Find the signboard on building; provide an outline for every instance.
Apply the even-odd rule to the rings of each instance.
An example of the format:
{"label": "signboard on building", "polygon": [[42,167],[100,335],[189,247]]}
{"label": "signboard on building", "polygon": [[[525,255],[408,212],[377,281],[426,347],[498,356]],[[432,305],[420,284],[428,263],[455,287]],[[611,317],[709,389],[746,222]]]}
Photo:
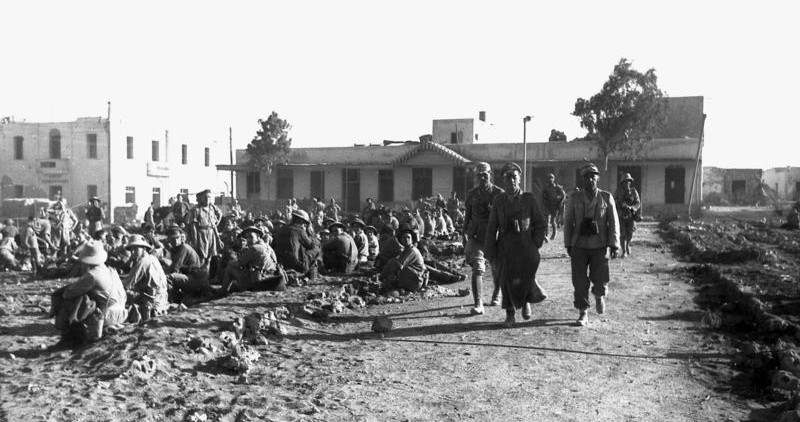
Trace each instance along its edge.
{"label": "signboard on building", "polygon": [[147,175],[153,177],[170,177],[170,167],[168,163],[152,162],[147,162]]}

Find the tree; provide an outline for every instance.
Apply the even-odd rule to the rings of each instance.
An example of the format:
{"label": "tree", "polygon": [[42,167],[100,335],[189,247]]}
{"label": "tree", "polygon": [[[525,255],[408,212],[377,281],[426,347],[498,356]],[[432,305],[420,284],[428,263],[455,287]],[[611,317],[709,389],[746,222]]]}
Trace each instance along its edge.
{"label": "tree", "polygon": [[292,139],[288,137],[288,133],[292,126],[284,119],[280,119],[277,113],[273,111],[269,117],[265,120],[259,119],[258,122],[262,128],[247,146],[247,152],[250,157],[250,165],[255,168],[268,173],[272,172],[275,165],[281,162],[285,162],[291,149],[291,143]]}
{"label": "tree", "polygon": [[548,142],[566,142],[566,136],[564,132],[556,130],[557,129],[552,129],[549,137]]}
{"label": "tree", "polygon": [[607,171],[609,156],[614,153],[620,153],[627,157],[635,158],[642,152],[653,138],[663,119],[663,94],[657,85],[657,77],[653,68],[642,73],[632,68],[630,62],[623,57],[615,67],[601,91],[587,100],[580,98],[576,101],[573,115],[581,118],[581,126],[588,130],[587,139],[597,141],[600,158],[604,163],[604,167]]}

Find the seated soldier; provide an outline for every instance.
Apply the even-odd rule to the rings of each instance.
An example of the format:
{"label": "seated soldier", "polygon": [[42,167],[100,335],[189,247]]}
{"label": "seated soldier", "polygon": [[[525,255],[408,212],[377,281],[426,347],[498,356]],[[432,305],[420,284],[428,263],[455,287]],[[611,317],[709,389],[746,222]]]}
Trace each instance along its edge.
{"label": "seated soldier", "polygon": [[[399,256],[403,249],[403,248],[395,236],[395,231],[389,226],[384,226],[381,230],[379,251],[375,259],[374,267],[379,270],[391,259]],[[403,228],[408,228],[408,226],[404,224]]]}
{"label": "seated soldier", "polygon": [[277,260],[274,250],[270,247],[269,243],[264,241],[264,235],[268,239],[269,235],[264,233],[261,228],[254,226],[243,229],[239,236],[247,240],[247,246],[239,255],[238,259],[227,266],[223,280],[223,292],[259,290],[286,291],[286,281],[277,269]]}
{"label": "seated soldier", "polygon": [[16,254],[19,249],[14,237],[4,229],[0,234],[0,270],[19,270],[20,268],[19,263],[16,258]]}
{"label": "seated soldier", "polygon": [[142,229],[142,236],[144,237],[145,241],[149,243],[152,247],[149,253],[156,256],[158,258],[165,256],[164,245],[160,242],[156,233],[156,228],[152,225],[148,223],[143,223],[141,227]]}
{"label": "seated soldier", "polygon": [[170,288],[170,292],[179,298],[183,292],[209,293],[210,289],[207,270],[203,267],[199,257],[195,250],[185,241],[185,234],[184,230],[176,226],[172,226],[168,231],[168,237],[167,241],[169,250],[170,258],[169,262],[162,262],[165,266],[165,270]]}
{"label": "seated soldier", "polygon": [[125,289],[116,271],[104,265],[107,255],[101,243],[90,239],[78,250],[78,259],[86,268],[84,275],[75,282],[57,290],[52,294],[51,315],[56,317],[55,326],[61,332],[62,342],[80,343],[97,340],[102,337],[105,330],[119,327],[127,319]]}
{"label": "seated soldier", "polygon": [[350,273],[354,270],[358,263],[358,249],[354,240],[350,235],[345,232],[345,228],[343,224],[339,222],[333,222],[328,227],[330,235],[327,241],[322,247],[323,263],[326,271],[332,273]]}
{"label": "seated soldier", "polygon": [[364,221],[356,217],[351,224],[352,236],[353,239],[357,248],[357,254],[358,262],[362,263],[367,261],[368,249],[367,238],[364,232],[365,225]]}
{"label": "seated soldier", "polygon": [[157,258],[150,253],[153,248],[142,235],[134,234],[130,235],[125,247],[131,252],[131,270],[128,277],[123,284],[126,288],[129,317],[128,321],[134,323],[147,320],[152,317],[165,314],[169,306],[168,297],[168,284],[166,276]]}
{"label": "seated soldier", "polygon": [[379,242],[377,235],[377,231],[374,226],[370,225],[365,228],[364,230],[367,237],[368,252],[367,257],[369,261],[374,261],[377,256],[380,249]]}
{"label": "seated soldier", "polygon": [[418,236],[416,232],[409,228],[401,228],[398,233],[398,240],[404,249],[399,256],[388,261],[381,271],[381,276],[383,280],[382,286],[385,290],[404,289],[408,291],[415,291],[427,285],[428,275],[426,267],[422,255],[415,245],[418,240]]}
{"label": "seated soldier", "polygon": [[303,210],[296,210],[291,215],[290,225],[276,226],[275,238],[273,244],[279,262],[287,271],[293,270],[312,279],[316,278],[318,262],[320,254],[319,242],[310,227],[310,220],[307,213]]}
{"label": "seated soldier", "polygon": [[792,208],[787,216],[787,221],[780,228],[791,230],[795,230],[800,229],[800,202],[797,202]]}

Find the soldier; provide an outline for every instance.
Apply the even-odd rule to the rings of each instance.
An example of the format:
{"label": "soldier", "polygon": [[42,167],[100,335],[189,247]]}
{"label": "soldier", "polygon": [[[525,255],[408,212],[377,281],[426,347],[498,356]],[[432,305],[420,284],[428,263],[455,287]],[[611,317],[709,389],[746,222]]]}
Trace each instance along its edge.
{"label": "soldier", "polygon": [[351,236],[345,232],[345,226],[340,222],[333,222],[327,227],[331,234],[322,249],[323,261],[326,271],[336,273],[351,273],[359,263],[359,252],[357,244]]}
{"label": "soldier", "polygon": [[292,213],[290,224],[282,226],[277,229],[273,244],[277,255],[278,261],[287,270],[294,270],[312,279],[316,278],[317,269],[320,251],[316,236],[310,228],[310,218],[305,210],[297,210]]}
{"label": "soldier", "polygon": [[282,291],[286,289],[285,279],[274,274],[277,268],[277,259],[274,251],[267,242],[263,242],[263,237],[268,236],[258,227],[252,226],[243,229],[239,236],[246,239],[248,245],[239,255],[238,259],[227,266],[223,284],[223,291],[227,293],[233,291],[263,290]]}
{"label": "soldier", "polygon": [[[549,234],[551,240],[555,238],[557,230],[558,218],[560,210],[562,209],[565,198],[565,192],[562,186],[556,183],[554,174],[549,174],[547,182],[542,191],[543,210],[546,216],[548,233],[546,232],[545,240]],[[552,229],[552,234],[549,233]]]}
{"label": "soldier", "polygon": [[128,277],[123,283],[126,289],[129,317],[129,322],[136,323],[166,313],[168,306],[168,285],[167,278],[160,263],[156,257],[149,253],[153,247],[139,234],[129,235],[125,248],[131,252],[131,269]]}
{"label": "soldier", "polygon": [[167,232],[167,240],[170,256],[169,262],[164,262],[165,271],[171,289],[176,296],[180,297],[183,292],[194,292],[205,293],[210,290],[209,284],[207,267],[203,267],[200,258],[194,249],[185,242],[185,232],[179,226],[173,226]]}
{"label": "soldier", "polygon": [[90,236],[91,236],[98,230],[102,229],[106,217],[104,209],[101,206],[100,199],[95,196],[89,199],[89,205],[86,209],[85,216],[89,223],[87,229]]}
{"label": "soldier", "polygon": [[590,281],[592,286],[591,290],[595,297],[597,314],[603,314],[606,308],[605,297],[609,280],[609,269],[607,251],[612,259],[616,257],[620,245],[619,226],[616,204],[612,195],[608,192],[598,188],[599,170],[594,164],[588,163],[580,169],[583,188],[568,195],[564,219],[564,236],[566,249],[571,261],[572,282],[574,287],[574,305],[579,311],[578,326],[587,326],[588,320]]}
{"label": "soldier", "polygon": [[[502,194],[504,190],[492,184],[490,164],[480,161],[475,167],[475,187],[468,192],[465,203],[466,209],[464,225],[464,231],[465,253],[467,262],[472,268],[472,286],[474,305],[470,312],[474,315],[484,314],[482,298],[483,275],[486,269],[486,260],[484,252],[484,240],[492,206],[497,195]],[[490,262],[493,276],[494,288],[490,305],[495,306],[500,305],[500,285],[496,265]]]}
{"label": "soldier", "polygon": [[519,185],[522,171],[516,163],[507,163],[501,172],[505,185],[505,192],[496,196],[487,225],[485,243],[485,251],[488,258],[496,260],[501,288],[503,295],[502,306],[506,312],[505,327],[510,328],[515,324],[515,309],[522,309],[522,317],[527,320],[531,317],[531,305],[543,301],[547,296],[535,279],[540,259],[539,249],[542,245],[546,231],[546,223],[537,199],[530,193],[522,191]]}
{"label": "soldier", "polygon": [[368,248],[367,237],[364,231],[365,225],[364,221],[356,217],[351,224],[352,237],[357,248],[357,258],[359,263],[367,262]]}
{"label": "soldier", "polygon": [[186,217],[186,229],[187,239],[189,243],[195,250],[204,266],[208,266],[212,257],[218,255],[222,248],[221,241],[217,230],[217,226],[221,218],[221,212],[209,199],[211,192],[208,188],[196,194],[197,203],[189,212]]}
{"label": "soldier", "polygon": [[179,193],[175,198],[175,202],[172,204],[171,209],[173,216],[173,221],[175,225],[181,226],[185,225],[185,220],[186,216],[189,211],[189,207],[188,203],[183,200],[183,196]]}
{"label": "soldier", "polygon": [[622,252],[620,257],[624,257],[631,254],[630,249],[630,244],[633,233],[636,229],[636,220],[640,214],[641,204],[639,193],[633,185],[634,180],[629,173],[624,173],[621,179],[620,185],[615,195],[615,199],[617,203],[620,226],[620,236]]}

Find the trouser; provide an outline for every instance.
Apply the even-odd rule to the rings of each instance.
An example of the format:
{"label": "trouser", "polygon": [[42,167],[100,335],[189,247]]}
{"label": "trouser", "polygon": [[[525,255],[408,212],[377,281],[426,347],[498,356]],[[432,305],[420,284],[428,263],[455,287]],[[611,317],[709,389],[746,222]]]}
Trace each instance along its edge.
{"label": "trouser", "polygon": [[551,212],[546,215],[547,225],[547,231],[545,237],[550,236],[555,237],[557,230],[557,212]]}
{"label": "trouser", "polygon": [[620,236],[621,240],[630,241],[635,230],[635,223],[633,219],[620,219]]}
{"label": "trouser", "polygon": [[6,249],[0,249],[0,269],[5,268],[12,270],[19,270],[19,264],[16,259],[14,255],[10,250]]}
{"label": "trouser", "polygon": [[571,251],[571,265],[572,281],[574,289],[574,307],[580,310],[584,310],[590,308],[589,295],[591,283],[591,292],[596,296],[605,296],[607,291],[607,285],[609,282],[609,269],[608,258],[606,258],[606,248],[587,249],[583,248],[573,247]]}
{"label": "trouser", "polygon": [[473,239],[468,239],[465,249],[466,261],[472,268],[472,281],[473,297],[476,303],[482,298],[482,278],[485,272],[487,260],[491,267],[491,272],[494,284],[493,299],[497,297],[500,291],[499,276],[496,264],[486,259],[485,257],[483,244]]}

